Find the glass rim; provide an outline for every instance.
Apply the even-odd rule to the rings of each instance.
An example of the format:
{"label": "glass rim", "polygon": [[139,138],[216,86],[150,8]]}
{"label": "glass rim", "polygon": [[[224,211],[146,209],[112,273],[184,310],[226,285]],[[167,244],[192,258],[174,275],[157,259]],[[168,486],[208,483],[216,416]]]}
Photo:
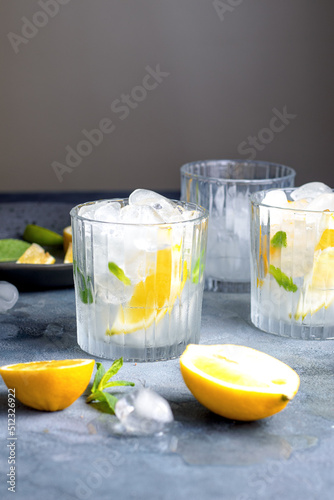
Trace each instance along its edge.
{"label": "glass rim", "polygon": [[[265,190],[258,191],[250,195],[250,201],[252,206],[263,207],[270,209],[280,210],[285,211],[304,213],[317,214],[327,214],[332,216],[334,215],[334,211],[328,210],[308,210],[304,208],[288,207],[281,207],[265,204],[260,201],[257,201],[255,198],[265,193],[266,194],[273,191],[281,191],[289,193],[297,189],[298,187],[282,188],[276,188]],[[334,192],[334,189],[331,190]]]}
{"label": "glass rim", "polygon": [[193,207],[192,210],[200,211],[200,216],[189,219],[178,221],[168,222],[146,223],[138,223],[119,221],[102,221],[88,218],[83,215],[79,215],[79,211],[82,207],[95,204],[104,201],[117,202],[121,202],[128,201],[130,198],[114,198],[112,199],[103,199],[85,202],[77,205],[70,210],[70,214],[71,218],[72,218],[86,222],[101,224],[112,225],[124,226],[143,227],[167,227],[173,225],[182,224],[186,224],[200,221],[209,218],[209,212],[207,209],[200,205],[190,202],[170,199],[169,201],[174,202],[183,206],[185,205]]}
{"label": "glass rim", "polygon": [[[180,169],[181,174],[191,178],[200,179],[209,182],[216,181],[224,183],[251,184],[269,184],[275,181],[277,181],[296,177],[296,171],[291,167],[285,165],[267,161],[244,160],[238,159],[213,159],[209,160],[199,160],[187,163],[181,166]],[[217,167],[222,166],[222,167],[229,163],[234,164],[245,165],[246,167],[257,166],[266,166],[281,167],[286,169],[290,172],[288,174],[268,179],[244,179],[222,178],[192,173],[187,170],[190,167],[201,164],[207,165],[215,162]]]}

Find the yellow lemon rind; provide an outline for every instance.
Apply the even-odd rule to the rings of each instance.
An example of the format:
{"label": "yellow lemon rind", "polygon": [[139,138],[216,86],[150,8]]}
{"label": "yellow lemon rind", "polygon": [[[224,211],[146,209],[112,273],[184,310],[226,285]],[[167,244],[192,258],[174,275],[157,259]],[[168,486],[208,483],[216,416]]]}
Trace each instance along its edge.
{"label": "yellow lemon rind", "polygon": [[[283,386],[277,385],[272,385],[268,388],[262,387],[253,387],[234,384],[230,383],[226,380],[220,380],[202,371],[194,366],[191,360],[191,356],[187,357],[187,350],[194,348],[190,344],[187,349],[180,359],[180,367],[183,378],[189,390],[200,403],[215,413],[229,419],[245,421],[251,421],[265,418],[275,414],[284,409],[289,401],[294,397],[298,390],[300,382],[298,374],[287,365],[274,358],[275,362],[281,363],[284,367],[284,371],[290,375],[292,381]],[[203,349],[203,357],[206,353]],[[194,346],[202,348],[204,346]]]}
{"label": "yellow lemon rind", "polygon": [[65,409],[81,396],[89,384],[94,367],[95,361],[90,359],[56,360],[8,365],[0,367],[0,373],[7,387],[15,390],[15,398],[24,404],[35,409],[43,411],[57,411]]}

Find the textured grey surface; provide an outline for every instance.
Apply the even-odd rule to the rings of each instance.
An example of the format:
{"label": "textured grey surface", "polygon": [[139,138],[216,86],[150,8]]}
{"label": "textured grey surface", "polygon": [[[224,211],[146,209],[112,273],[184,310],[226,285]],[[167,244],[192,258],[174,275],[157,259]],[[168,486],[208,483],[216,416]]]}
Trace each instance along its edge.
{"label": "textured grey surface", "polygon": [[[148,364],[126,363],[121,377],[154,389],[170,401],[175,417],[175,423],[169,433],[160,436],[132,437],[117,434],[116,417],[99,413],[81,398],[64,411],[52,413],[37,412],[16,402],[17,454],[16,499],[111,499],[223,499],[234,500],[277,499],[330,500],[334,493],[334,386],[333,382],[334,362],[332,341],[299,341],[272,336],[259,331],[249,323],[249,295],[228,295],[206,292],[204,296],[201,343],[234,343],[254,347],[277,357],[295,369],[301,377],[301,387],[296,397],[283,412],[265,420],[248,423],[230,421],[215,415],[200,405],[187,390],[180,374],[178,360]],[[1,364],[47,359],[89,357],[76,344],[74,290],[59,290],[39,293],[22,294],[13,310],[0,316],[0,346]],[[11,498],[6,482],[9,469],[7,441],[7,387],[0,381],[0,433],[1,437],[0,460],[0,499]],[[108,368],[112,362],[103,361]]]}

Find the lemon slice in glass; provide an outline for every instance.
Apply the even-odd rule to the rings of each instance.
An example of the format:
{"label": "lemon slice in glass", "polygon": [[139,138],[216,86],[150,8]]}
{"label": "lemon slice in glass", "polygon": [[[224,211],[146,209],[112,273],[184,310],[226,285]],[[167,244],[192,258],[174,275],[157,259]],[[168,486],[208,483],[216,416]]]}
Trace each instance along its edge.
{"label": "lemon slice in glass", "polygon": [[155,270],[147,273],[146,279],[136,284],[131,298],[126,305],[121,305],[116,318],[111,328],[106,330],[106,335],[129,334],[147,328],[152,325],[154,321],[158,323],[173,306],[177,298],[181,293],[187,277],[187,265],[185,261],[182,267],[182,255],[180,245],[173,245],[175,246],[157,251]]}
{"label": "lemon slice in glass", "polygon": [[[334,247],[329,247],[322,250],[320,249],[315,252],[314,257],[314,263],[312,271],[305,277],[303,286],[297,307],[295,318],[297,321],[301,316],[302,320],[309,314],[312,315],[324,307],[326,309],[331,305],[334,299]],[[324,243],[323,237],[318,244],[321,248],[321,241]]]}

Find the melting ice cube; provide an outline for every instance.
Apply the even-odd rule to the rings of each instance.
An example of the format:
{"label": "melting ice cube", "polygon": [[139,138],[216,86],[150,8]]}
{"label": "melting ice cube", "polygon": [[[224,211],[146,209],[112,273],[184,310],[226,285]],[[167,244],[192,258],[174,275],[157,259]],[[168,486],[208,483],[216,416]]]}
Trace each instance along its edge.
{"label": "melting ice cube", "polygon": [[332,189],[324,183],[318,182],[311,182],[303,185],[294,190],[291,194],[291,198],[294,200],[305,199],[303,198],[309,199],[313,199],[322,194],[327,193],[332,193]]}
{"label": "melting ice cube", "polygon": [[0,313],[3,313],[12,308],[16,303],[18,299],[19,295],[17,288],[13,285],[5,281],[0,281]]}
{"label": "melting ice cube", "polygon": [[270,224],[280,224],[283,218],[283,214],[281,210],[275,208],[288,208],[288,203],[287,198],[285,192],[281,190],[272,190],[267,193],[262,201],[262,205],[268,205],[274,208],[269,209],[261,206],[260,211],[260,216],[261,224],[267,224],[269,213],[270,215]]}
{"label": "melting ice cube", "polygon": [[137,189],[130,195],[129,200],[130,205],[150,207],[152,209],[161,217],[162,221],[167,223],[172,222],[177,222],[194,218],[196,216],[190,211],[185,210],[182,206],[176,204],[176,203],[161,195],[152,191],[144,189]]}
{"label": "melting ice cube", "polygon": [[268,205],[274,207],[287,208],[288,206],[287,198],[285,192],[281,190],[272,190],[267,193],[262,201],[263,206],[264,205]]}
{"label": "melting ice cube", "polygon": [[97,207],[97,208],[94,213],[94,218],[96,221],[107,222],[115,222],[119,221],[120,217],[121,206],[120,203],[116,202],[111,202],[109,203],[101,203],[101,205]]}
{"label": "melting ice cube", "polygon": [[327,210],[334,211],[334,193],[330,192],[330,193],[321,194],[315,198],[308,204],[307,209],[308,210],[318,211],[322,211]]}
{"label": "melting ice cube", "polygon": [[168,426],[174,419],[169,403],[163,397],[151,390],[146,388],[141,388],[127,394],[126,396],[118,400],[116,404],[115,413],[127,432],[134,434],[154,434],[168,429]]}
{"label": "melting ice cube", "polygon": [[121,209],[121,222],[132,224],[160,224],[164,222],[163,218],[151,207],[147,205],[127,205]]}

